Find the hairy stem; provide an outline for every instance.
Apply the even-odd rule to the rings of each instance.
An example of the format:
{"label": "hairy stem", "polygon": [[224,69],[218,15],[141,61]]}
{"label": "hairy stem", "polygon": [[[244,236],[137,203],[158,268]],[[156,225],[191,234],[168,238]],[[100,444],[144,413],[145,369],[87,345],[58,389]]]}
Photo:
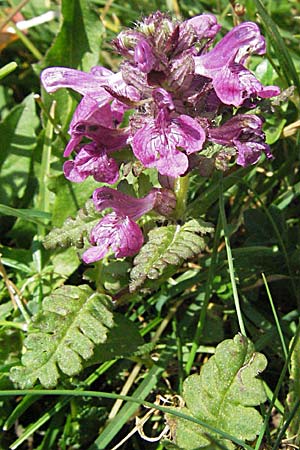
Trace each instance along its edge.
{"label": "hairy stem", "polygon": [[186,209],[187,197],[189,185],[189,175],[187,175],[183,177],[179,177],[175,180],[174,191],[176,195],[177,202],[176,204],[175,215],[176,219],[181,219],[184,217]]}

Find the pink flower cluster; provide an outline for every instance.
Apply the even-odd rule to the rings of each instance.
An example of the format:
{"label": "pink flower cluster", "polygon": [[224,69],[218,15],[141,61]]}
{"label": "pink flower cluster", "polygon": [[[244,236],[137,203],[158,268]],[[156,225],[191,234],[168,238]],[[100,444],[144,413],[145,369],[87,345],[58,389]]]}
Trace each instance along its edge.
{"label": "pink flower cluster", "polygon": [[[88,73],[64,67],[51,67],[44,70],[41,76],[43,85],[49,94],[61,88],[71,88],[83,96],[75,112],[69,130],[71,138],[63,154],[68,157],[74,150],[75,158],[64,163],[64,175],[73,182],[80,182],[90,175],[98,182],[113,184],[119,179],[119,166],[114,157],[115,152],[129,145],[135,157],[147,168],[155,168],[162,177],[174,178],[185,175],[202,160],[194,158],[213,142],[225,148],[235,149],[237,165],[245,166],[256,163],[263,151],[268,158],[272,157],[262,129],[263,122],[259,116],[250,113],[251,109],[263,99],[278,95],[280,91],[276,86],[263,86],[246,67],[246,61],[251,54],[265,54],[265,41],[257,25],[251,22],[245,22],[235,27],[212,48],[212,43],[220,27],[215,16],[204,14],[182,22],[170,18],[164,14],[156,12],[137,25],[136,29],[122,31],[114,41],[115,48],[123,58],[119,72],[114,73],[104,67],[95,67]],[[104,217],[93,230],[90,239],[94,246],[87,250],[83,258],[88,263],[102,258],[111,248],[117,257],[133,255],[139,250],[143,242],[143,235],[135,220],[150,210],[158,210],[159,198],[173,206],[160,213],[167,216],[175,205],[175,196],[165,189],[153,189],[146,197],[138,199],[127,196],[118,191],[103,187],[94,192],[94,201],[97,209],[111,208],[113,212]],[[123,126],[125,112],[130,116],[129,124]],[[231,116],[230,120],[223,120],[224,116]]]}

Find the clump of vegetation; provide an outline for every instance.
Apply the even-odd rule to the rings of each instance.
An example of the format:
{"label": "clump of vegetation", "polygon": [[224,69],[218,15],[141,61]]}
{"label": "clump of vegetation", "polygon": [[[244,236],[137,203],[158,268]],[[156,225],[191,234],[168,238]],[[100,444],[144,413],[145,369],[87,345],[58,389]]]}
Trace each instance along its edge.
{"label": "clump of vegetation", "polygon": [[0,221],[1,225],[0,264],[0,398],[1,448],[24,449],[103,449],[112,448],[205,450],[228,449],[295,448],[299,447],[300,417],[299,265],[300,255],[299,212],[299,68],[297,18],[300,13],[297,3],[254,0],[240,4],[222,1],[115,2],[62,0],[48,4],[40,0],[6,3],[1,13],[0,158]]}

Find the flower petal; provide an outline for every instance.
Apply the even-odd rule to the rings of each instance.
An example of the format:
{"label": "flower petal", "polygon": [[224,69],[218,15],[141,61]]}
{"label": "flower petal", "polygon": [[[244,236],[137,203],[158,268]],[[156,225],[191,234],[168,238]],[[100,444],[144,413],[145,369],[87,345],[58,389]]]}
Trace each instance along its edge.
{"label": "flower petal", "polygon": [[132,220],[127,216],[123,218],[119,218],[119,221],[117,225],[117,230],[114,241],[111,245],[111,247],[114,252],[116,257],[120,257],[132,256],[136,254],[140,249],[143,245],[144,239],[142,232],[138,225]]}
{"label": "flower petal", "polygon": [[106,152],[103,148],[99,148],[95,143],[90,143],[81,148],[74,161],[68,161],[64,163],[64,172],[67,179],[74,182],[81,182],[89,176],[93,176],[96,181],[112,184],[117,181],[119,174],[118,166],[114,159],[108,157]]}
{"label": "flower petal", "polygon": [[156,124],[152,121],[137,131],[134,135],[132,145],[135,156],[147,167],[156,167],[160,174],[175,177],[179,176],[186,172],[188,165],[188,160],[186,155],[176,149],[176,145],[181,141],[181,137],[178,133],[178,128],[176,125],[172,127],[174,129],[161,130],[157,128]]}
{"label": "flower petal", "polygon": [[226,122],[220,126],[215,128],[210,128],[208,132],[209,139],[218,144],[225,145],[232,145],[234,141],[241,140],[250,140],[254,138],[257,142],[257,139],[264,140],[265,136],[262,130],[263,121],[259,116],[252,114],[238,114]]}
{"label": "flower petal", "polygon": [[109,249],[109,247],[101,246],[103,247],[97,246],[93,246],[88,249],[84,252],[82,256],[82,260],[87,264],[89,264],[97,261],[101,259],[108,253]]}
{"label": "flower petal", "polygon": [[88,172],[80,171],[76,165],[75,161],[71,160],[64,162],[63,168],[64,174],[67,179],[73,182],[74,182],[78,183],[83,181],[87,178],[89,174]]}
{"label": "flower petal", "polygon": [[264,143],[250,142],[236,142],[236,146],[238,150],[237,164],[238,164],[244,167],[255,164],[260,158],[262,152],[264,152],[269,160],[270,159],[273,158],[268,145]]}
{"label": "flower petal", "polygon": [[[190,154],[198,151],[202,149],[203,144],[206,138],[205,132],[199,123],[194,119],[189,116],[185,115],[181,115],[172,121],[177,126],[180,131],[177,135],[179,139],[177,145],[185,149],[187,154]],[[176,133],[174,129],[174,136],[176,136]]]}
{"label": "flower petal", "polygon": [[112,208],[117,214],[127,216],[134,220],[138,219],[139,217],[153,209],[156,200],[157,194],[157,190],[151,190],[149,194],[142,198],[135,198],[117,190],[106,187],[102,187],[95,190],[93,194],[93,199],[95,206],[97,210],[101,211],[107,208]]}
{"label": "flower petal", "polygon": [[95,77],[93,73],[86,73],[79,70],[63,67],[51,67],[44,70],[41,75],[41,80],[44,87],[48,93],[52,93],[61,88],[70,88],[78,92],[82,95],[94,95],[96,91],[98,95],[101,94],[106,97],[108,93],[101,86],[100,78]]}
{"label": "flower petal", "polygon": [[175,177],[175,178],[182,175],[187,171],[188,167],[188,159],[186,155],[176,150],[171,151],[166,151],[162,158],[157,161],[156,167],[160,174]]}
{"label": "flower petal", "polygon": [[205,132],[195,119],[185,115],[181,115],[175,119],[171,119],[165,108],[162,108],[155,119],[150,120],[148,124],[137,130],[133,137],[132,144],[133,151],[136,157],[147,167],[156,167],[161,175],[176,177],[184,174],[188,168],[188,157],[176,148],[180,147],[185,150],[189,154],[198,151],[202,148],[205,138]]}
{"label": "flower petal", "polygon": [[224,67],[213,77],[213,85],[217,95],[222,102],[229,105],[240,106],[246,99],[253,95],[267,98],[280,93],[280,89],[275,86],[270,86],[266,88],[260,83],[250,71],[240,64],[232,64]]}
{"label": "flower petal", "polygon": [[83,254],[83,260],[88,263],[101,259],[108,252],[109,246],[114,252],[116,257],[122,257],[131,256],[137,253],[140,249],[144,241],[142,232],[137,224],[127,216],[119,216],[115,213],[111,213],[104,217],[91,231],[90,240],[92,244],[96,244],[96,246],[89,249]]}
{"label": "flower petal", "polygon": [[211,51],[202,55],[194,57],[195,63],[195,73],[211,78],[220,70],[225,66],[232,62],[243,63],[248,55],[255,53],[260,55],[265,53],[265,42],[264,38],[260,33],[258,26],[252,22],[244,22],[235,27],[224,36]]}

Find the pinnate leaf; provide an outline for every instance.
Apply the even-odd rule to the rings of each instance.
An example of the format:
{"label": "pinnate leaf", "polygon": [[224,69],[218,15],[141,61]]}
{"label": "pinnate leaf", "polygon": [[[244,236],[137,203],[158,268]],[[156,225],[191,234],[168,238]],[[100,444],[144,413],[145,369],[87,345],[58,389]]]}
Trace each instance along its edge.
{"label": "pinnate leaf", "polygon": [[[262,424],[262,419],[259,413],[254,407],[266,401],[266,397],[262,382],[256,376],[265,369],[267,362],[263,354],[254,352],[254,346],[245,336],[237,335],[231,340],[225,340],[218,345],[215,353],[203,367],[200,374],[191,375],[184,381],[183,394],[186,406],[179,410],[204,422],[210,426],[239,439],[253,441],[259,432]],[[167,419],[169,423],[176,448],[187,450],[193,450],[197,448],[210,448],[210,442],[207,436],[208,430],[194,423],[168,415]],[[220,435],[215,435],[214,439],[220,439]],[[228,447],[228,441],[224,444]]]}
{"label": "pinnate leaf", "polygon": [[18,366],[11,369],[11,379],[23,388],[30,388],[39,379],[40,383],[47,388],[55,386],[60,376],[60,372],[70,376],[77,374],[82,370],[83,361],[89,359],[93,354],[95,345],[105,342],[107,335],[113,324],[113,317],[110,307],[110,300],[108,296],[95,293],[86,285],[80,286],[63,286],[44,299],[41,312],[34,316],[28,335],[24,342],[26,350],[22,358],[23,367]]}
{"label": "pinnate leaf", "polygon": [[65,248],[70,246],[74,246],[78,248],[83,248],[84,237],[88,235],[91,230],[101,218],[101,215],[96,211],[92,200],[89,200],[84,207],[78,213],[75,219],[69,218],[66,219],[62,228],[54,228],[46,237],[43,243],[46,249],[51,249],[59,247]]}
{"label": "pinnate leaf", "polygon": [[174,271],[183,261],[193,257],[201,252],[205,245],[203,235],[213,231],[212,225],[200,220],[192,219],[182,225],[170,225],[156,228],[150,231],[148,237],[148,241],[142,248],[134,260],[134,267],[131,272],[131,279],[130,290],[133,292],[138,288],[147,280],[155,280],[159,278],[171,276]]}

